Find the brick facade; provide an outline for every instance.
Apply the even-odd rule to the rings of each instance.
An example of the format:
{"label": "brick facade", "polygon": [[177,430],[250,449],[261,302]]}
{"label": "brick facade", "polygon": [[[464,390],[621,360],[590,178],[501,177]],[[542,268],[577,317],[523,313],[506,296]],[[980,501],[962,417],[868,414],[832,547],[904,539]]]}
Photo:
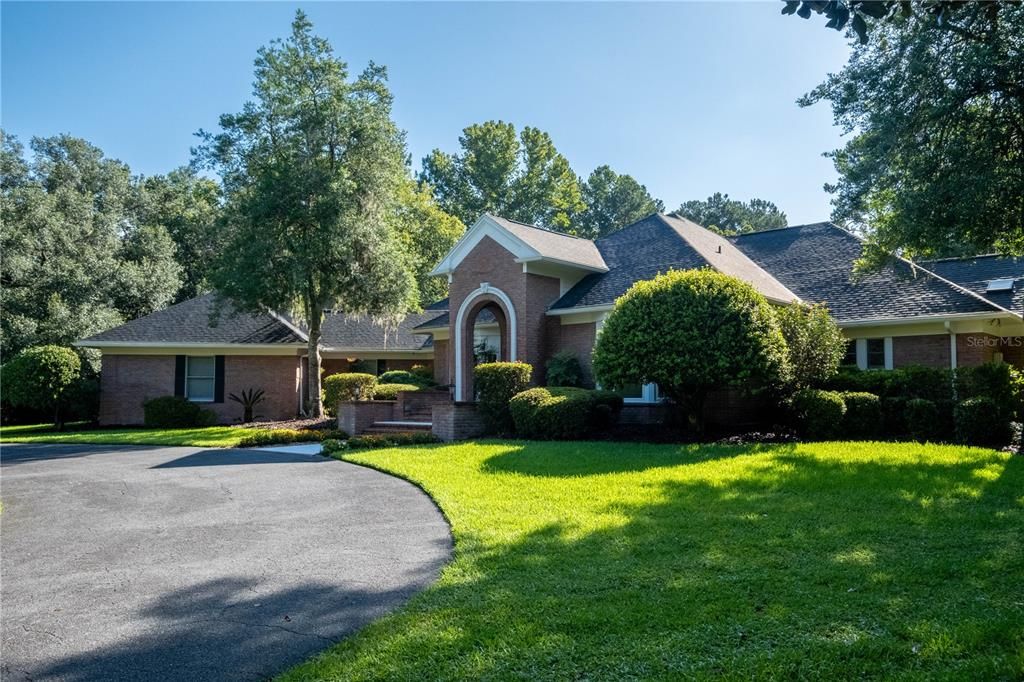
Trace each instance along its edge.
{"label": "brick facade", "polygon": [[919,365],[948,368],[951,364],[949,335],[944,334],[937,335],[893,337],[893,368],[899,368],[914,365]]}
{"label": "brick facade", "polygon": [[[559,325],[557,329],[557,344],[554,344],[549,352],[549,356],[563,350],[567,350],[573,353],[579,361],[583,372],[585,385],[592,388],[595,383],[592,366],[592,356],[593,348],[596,338],[596,322],[567,325]],[[559,322],[556,317],[555,322]]]}
{"label": "brick facade", "polygon": [[[203,407],[213,410],[217,414],[219,423],[229,424],[241,421],[243,410],[241,405],[227,399],[228,395],[252,388],[265,390],[264,401],[255,408],[255,418],[274,420],[295,418],[298,410],[299,370],[300,357],[292,356],[226,356],[224,363],[224,387],[225,403],[204,403]],[[151,398],[175,394],[175,355],[128,355],[104,354],[102,358],[100,416],[100,424],[141,424],[143,420],[142,402]]]}
{"label": "brick facade", "polygon": [[453,383],[453,378],[450,373],[450,349],[449,340],[435,340],[433,344],[434,352],[434,379],[437,384],[442,386],[446,386]]}

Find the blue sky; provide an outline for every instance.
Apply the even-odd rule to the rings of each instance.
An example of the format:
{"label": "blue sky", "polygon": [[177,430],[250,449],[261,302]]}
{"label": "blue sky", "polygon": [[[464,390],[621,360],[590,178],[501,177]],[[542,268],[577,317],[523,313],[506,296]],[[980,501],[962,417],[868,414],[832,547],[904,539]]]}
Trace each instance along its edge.
{"label": "blue sky", "polygon": [[781,16],[779,2],[745,3],[557,4],[507,3],[210,3],[2,3],[1,119],[4,129],[23,140],[65,132],[86,138],[139,173],[162,173],[187,162],[198,128],[215,129],[219,113],[238,111],[251,92],[252,64],[258,47],[286,34],[296,6],[301,6],[354,72],[371,60],[388,66],[397,122],[407,131],[414,169],[433,147],[455,152],[460,131],[471,123],[495,118],[545,129],[581,176],[603,163],[635,177],[671,208],[719,190],[744,200],[756,195],[776,202],[795,224],[828,218],[830,201],[821,186],[835,177],[831,162],[820,155],[842,143],[827,106],[800,109],[794,100],[844,64],[849,51],[845,39],[819,22]]}

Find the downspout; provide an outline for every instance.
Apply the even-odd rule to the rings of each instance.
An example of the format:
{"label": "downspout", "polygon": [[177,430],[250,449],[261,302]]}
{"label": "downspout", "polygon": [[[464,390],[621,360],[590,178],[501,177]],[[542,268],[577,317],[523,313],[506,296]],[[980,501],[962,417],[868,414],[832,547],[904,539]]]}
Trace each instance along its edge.
{"label": "downspout", "polygon": [[951,389],[954,401],[958,400],[957,391],[957,384],[955,372],[958,364],[957,357],[957,335],[952,329],[951,322],[947,319],[944,323],[944,327],[950,338],[950,358],[951,380]]}

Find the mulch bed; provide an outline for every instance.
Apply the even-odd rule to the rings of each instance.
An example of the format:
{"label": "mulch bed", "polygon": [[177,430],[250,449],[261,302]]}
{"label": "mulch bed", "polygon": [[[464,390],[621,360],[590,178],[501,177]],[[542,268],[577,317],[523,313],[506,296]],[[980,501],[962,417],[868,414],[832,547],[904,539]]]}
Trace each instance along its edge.
{"label": "mulch bed", "polygon": [[298,419],[278,421],[256,421],[246,424],[240,424],[238,425],[245,428],[264,429],[282,429],[305,430],[328,430],[337,428],[336,420],[329,418],[321,418],[319,419]]}

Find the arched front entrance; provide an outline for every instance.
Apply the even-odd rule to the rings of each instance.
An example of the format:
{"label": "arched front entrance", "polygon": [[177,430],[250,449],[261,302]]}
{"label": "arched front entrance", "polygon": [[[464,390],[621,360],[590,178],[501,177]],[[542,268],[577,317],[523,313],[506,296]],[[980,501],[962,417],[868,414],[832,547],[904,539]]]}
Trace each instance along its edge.
{"label": "arched front entrance", "polygon": [[487,311],[486,317],[497,326],[497,335],[500,341],[495,349],[498,361],[513,361],[517,360],[515,311],[510,298],[502,291],[484,282],[478,289],[467,295],[460,307],[456,318],[454,331],[455,389],[455,399],[462,401],[470,401],[474,399],[473,382],[473,369],[476,363],[475,350],[475,329],[482,312]]}

